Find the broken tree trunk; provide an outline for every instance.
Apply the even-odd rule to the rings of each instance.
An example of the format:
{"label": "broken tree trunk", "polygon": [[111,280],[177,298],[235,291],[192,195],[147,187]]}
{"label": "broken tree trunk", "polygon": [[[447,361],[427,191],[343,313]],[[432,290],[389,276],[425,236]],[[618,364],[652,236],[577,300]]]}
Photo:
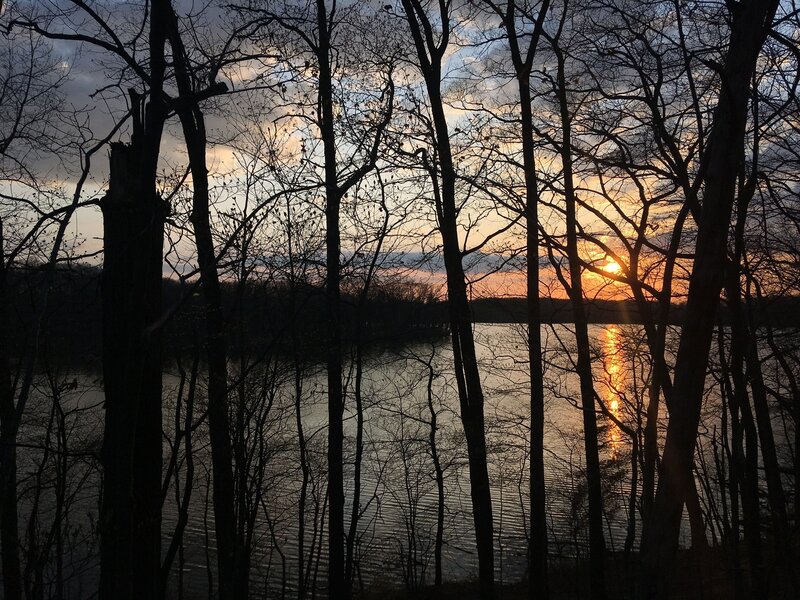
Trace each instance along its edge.
{"label": "broken tree trunk", "polygon": [[143,152],[135,141],[132,145],[112,144],[109,191],[102,203],[104,222],[104,265],[102,283],[103,325],[103,370],[105,394],[105,434],[101,457],[104,473],[104,487],[101,511],[101,599],[157,598],[160,565],[161,485],[161,420],[162,364],[160,332],[150,326],[157,321],[161,312],[162,259],[165,210],[163,201],[144,185]]}

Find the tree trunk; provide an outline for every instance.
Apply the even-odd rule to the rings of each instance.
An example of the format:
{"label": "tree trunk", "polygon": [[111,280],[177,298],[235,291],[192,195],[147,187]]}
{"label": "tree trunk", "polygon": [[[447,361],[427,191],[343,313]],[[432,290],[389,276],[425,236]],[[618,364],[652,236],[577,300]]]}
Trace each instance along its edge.
{"label": "tree trunk", "polygon": [[354,339],[355,353],[355,371],[354,395],[356,414],[356,436],[353,483],[351,517],[346,545],[345,581],[349,594],[352,594],[354,576],[356,571],[355,556],[355,547],[358,534],[358,524],[361,514],[361,488],[362,468],[364,444],[364,412],[362,388],[364,369],[364,341],[363,336],[367,318],[366,310],[375,272],[378,266],[389,223],[389,212],[386,205],[382,203],[384,218],[363,286],[359,294],[357,309]]}
{"label": "tree trunk", "polygon": [[580,381],[580,392],[583,420],[589,514],[590,569],[591,597],[596,600],[605,598],[604,564],[605,548],[603,528],[603,504],[594,391],[587,320],[583,297],[580,260],[577,243],[576,199],[573,180],[571,142],[571,120],[567,99],[564,58],[560,49],[554,48],[558,61],[557,89],[562,127],[562,142],[561,149],[565,192],[567,249],[570,277],[568,292],[572,307],[577,349],[577,370]]}
{"label": "tree trunk", "polygon": [[[302,422],[302,380],[303,374],[299,357],[296,353],[293,361],[294,375],[294,401],[295,421],[298,440],[298,448],[302,478],[298,502],[297,564],[298,572],[298,600],[305,600],[306,594],[307,574],[305,570],[305,526],[307,497],[309,481],[309,468],[307,456],[306,439]],[[293,333],[294,342],[293,347],[298,348],[295,334]],[[313,542],[311,555],[313,555]]]}
{"label": "tree trunk", "polygon": [[163,129],[167,114],[163,93],[168,0],[153,0],[148,38],[150,71],[148,101],[132,93],[133,132],[130,145],[119,143],[111,145],[109,190],[101,205],[104,223],[104,262],[101,292],[103,311],[102,328],[105,425],[101,461],[104,475],[100,522],[101,538],[99,600],[121,600],[158,597],[160,562],[162,418],[161,413],[162,374],[162,351],[161,328],[154,326],[161,314],[164,222],[167,210],[156,191],[156,175]]}
{"label": "tree trunk", "polygon": [[345,577],[344,492],[343,455],[343,418],[344,404],[342,380],[340,297],[340,228],[339,223],[341,196],[338,183],[333,105],[332,72],[330,62],[330,26],[324,0],[317,0],[317,30],[319,38],[317,53],[319,64],[319,85],[318,94],[320,110],[319,125],[324,148],[325,189],[326,201],[326,277],[325,288],[328,325],[327,334],[326,357],[328,395],[328,447],[327,452],[329,479],[328,483],[329,505],[328,532],[328,592],[330,598],[349,598]]}
{"label": "tree trunk", "polygon": [[530,403],[530,537],[528,557],[529,598],[543,600],[548,599],[548,552],[544,455],[544,398],[539,279],[539,193],[536,168],[530,74],[550,4],[549,0],[544,0],[539,7],[526,49],[521,49],[518,28],[518,13],[514,0],[509,0],[503,10],[492,2],[487,3],[503,20],[516,77],[520,104],[521,139],[525,193],[524,213],[526,229],[526,285]]}
{"label": "tree trunk", "polygon": [[[180,555],[183,546],[184,534],[189,521],[189,512],[194,482],[194,456],[193,441],[194,409],[200,358],[199,352],[195,350],[195,355],[192,362],[190,377],[185,407],[186,413],[182,424],[180,418],[180,404],[177,405],[175,413],[175,430],[178,434],[174,451],[176,460],[181,434],[183,438],[186,473],[182,495],[179,495],[179,470],[176,464],[175,475],[176,500],[178,515],[178,519],[161,567],[160,594],[161,600],[168,600],[167,591],[170,574],[175,557]],[[179,362],[178,368],[181,372],[181,391],[184,384],[186,374]],[[182,566],[179,559],[178,571],[179,575],[179,594],[182,593],[180,582]],[[178,403],[182,401],[182,393],[178,394]]]}
{"label": "tree trunk", "polygon": [[[763,310],[761,316],[766,335],[767,344],[779,364],[781,376],[785,379],[791,393],[791,404],[794,409],[794,473],[795,488],[794,501],[795,527],[800,521],[800,487],[796,483],[800,478],[800,425],[800,387],[794,369],[787,359],[785,350],[778,345],[775,340],[773,327],[767,312]],[[748,268],[745,272],[748,280],[747,293],[748,304],[752,304],[751,287],[755,290],[756,296],[755,300],[763,307],[764,301],[759,282],[753,276],[752,272]],[[794,573],[794,584],[797,585],[796,573]],[[755,332],[755,325],[751,322],[751,329]],[[751,305],[750,311],[752,319],[753,309]],[[761,384],[763,386],[763,375]]]}
{"label": "tree trunk", "polygon": [[[310,472],[307,454],[307,443],[302,420],[302,405],[304,369],[301,360],[301,348],[298,334],[299,312],[298,307],[297,276],[295,270],[295,255],[293,241],[293,231],[291,225],[291,209],[290,202],[287,196],[286,204],[287,226],[287,250],[290,271],[289,282],[290,308],[291,321],[289,326],[291,333],[294,400],[294,414],[298,446],[298,454],[302,476],[298,500],[297,561],[298,574],[297,579],[297,600],[305,600],[309,567],[306,571],[305,541],[306,535],[306,510]],[[313,553],[314,545],[312,540],[309,564]],[[316,530],[316,514],[313,526]]]}
{"label": "tree trunk", "polygon": [[679,212],[670,239],[669,247],[664,266],[662,296],[659,302],[657,319],[656,323],[640,289],[637,299],[641,313],[653,321],[654,336],[648,332],[648,340],[653,360],[652,373],[644,434],[641,511],[644,523],[648,518],[654,501],[656,474],[658,458],[658,429],[660,398],[659,393],[663,392],[668,411],[672,389],[672,385],[665,359],[666,336],[669,329],[669,311],[671,307],[673,276],[683,228],[690,211],[690,205],[688,201]]}
{"label": "tree trunk", "polygon": [[[17,465],[16,440],[18,427],[10,373],[10,362],[7,352],[8,345],[5,339],[6,330],[3,326],[0,341],[0,552],[2,556],[3,591],[6,600],[22,600],[22,575],[19,554],[18,514],[17,495]],[[0,279],[0,326],[5,325],[5,282]],[[4,277],[4,272],[0,272],[0,277]]]}
{"label": "tree trunk", "polygon": [[436,174],[432,167],[429,169],[435,188],[438,227],[441,235],[446,276],[448,305],[456,380],[460,403],[461,418],[467,445],[470,486],[479,568],[479,586],[481,600],[490,600],[494,595],[494,557],[492,503],[488,470],[484,418],[484,399],[476,353],[458,230],[458,212],[456,206],[456,177],[445,110],[441,92],[442,60],[448,44],[450,23],[447,3],[440,3],[439,9],[443,30],[442,38],[438,44],[422,33],[422,29],[430,30],[431,24],[422,3],[417,0],[403,0],[403,8],[412,33],[421,71],[428,94],[440,173],[441,188],[438,187]]}
{"label": "tree trunk", "polygon": [[544,396],[540,301],[539,294],[539,243],[538,194],[534,153],[533,124],[529,74],[518,74],[518,83],[520,99],[523,155],[526,193],[525,217],[526,221],[526,286],[530,399],[530,503],[529,591],[530,597],[544,600],[548,599],[548,584],[547,571],[548,553],[544,453]]}
{"label": "tree trunk", "polygon": [[439,228],[442,238],[444,259],[447,277],[448,305],[450,316],[454,363],[461,410],[461,418],[465,433],[467,447],[472,505],[479,565],[480,596],[484,600],[489,600],[494,595],[494,557],[492,505],[488,470],[484,418],[484,400],[475,348],[466,284],[458,235],[455,202],[455,176],[442,101],[438,87],[438,75],[428,81],[428,87],[437,135],[437,141],[441,170],[442,191],[441,195],[442,217]]}
{"label": "tree trunk", "polygon": [[104,266],[102,282],[103,320],[103,370],[105,394],[105,433],[101,458],[104,469],[104,488],[101,512],[101,564],[100,599],[157,598],[160,566],[161,433],[162,360],[160,331],[148,329],[160,317],[164,221],[166,214],[164,203],[149,189],[146,171],[149,157],[135,137],[132,145],[112,144],[109,191],[102,203],[104,222]]}
{"label": "tree trunk", "polygon": [[[726,294],[731,314],[731,336],[730,365],[725,374],[732,382],[731,404],[740,416],[745,445],[744,451],[736,450],[741,458],[739,462],[740,470],[738,474],[744,519],[743,524],[751,574],[751,597],[758,598],[767,591],[762,557],[760,507],[759,502],[758,438],[750,403],[744,371],[744,349],[747,344],[740,302],[738,269],[729,263],[730,270],[726,283]],[[734,440],[735,448],[740,448],[741,440]]]}
{"label": "tree trunk", "polygon": [[742,571],[740,562],[740,495],[739,490],[745,461],[742,443],[743,436],[740,415],[728,372],[723,325],[719,324],[717,337],[718,351],[721,372],[720,376],[723,414],[723,425],[730,413],[730,439],[728,443],[726,427],[723,431],[722,444],[729,444],[729,459],[728,492],[730,496],[730,520],[731,526],[728,537],[726,550],[729,557],[729,565],[734,574],[735,593],[737,599],[745,598],[746,587],[742,580]]}
{"label": "tree trunk", "polygon": [[734,196],[735,180],[742,152],[751,79],[760,50],[777,8],[777,0],[744,0],[737,5],[732,19],[729,49],[722,78],[722,88],[715,114],[701,219],[698,228],[694,263],[690,279],[685,321],[682,329],[675,371],[672,407],[653,509],[643,531],[641,568],[638,595],[647,598],[668,595],[668,581],[677,549],[682,508],[686,498],[688,479],[691,473],[715,314],[718,306],[726,255],[726,243]]}
{"label": "tree trunk", "polygon": [[429,442],[431,457],[434,468],[437,493],[437,512],[436,531],[434,551],[434,565],[435,569],[434,584],[437,588],[442,585],[442,556],[445,503],[444,474],[439,455],[436,438],[438,428],[437,421],[438,416],[434,406],[433,397],[433,383],[435,376],[433,365],[435,351],[433,351],[427,365],[427,401],[430,419]]}
{"label": "tree trunk", "polygon": [[628,505],[629,518],[624,545],[624,554],[626,562],[626,566],[633,548],[636,532],[636,500],[638,493],[639,471],[639,442],[637,438],[633,436],[632,440],[631,459],[631,487]]}
{"label": "tree trunk", "polygon": [[212,459],[213,481],[213,499],[218,558],[220,598],[246,599],[249,574],[241,566],[245,563],[242,557],[250,551],[237,535],[233,475],[232,471],[233,455],[230,432],[228,403],[227,374],[227,354],[220,285],[210,224],[207,170],[205,164],[205,138],[192,140],[186,135],[191,164],[193,181],[193,206],[191,218],[197,250],[205,312],[208,368],[208,421]]}
{"label": "tree trunk", "polygon": [[0,553],[2,564],[4,598],[8,600],[22,600],[22,576],[19,555],[17,489],[16,437],[18,428],[11,375],[7,321],[7,276],[5,263],[3,222],[0,216]]}
{"label": "tree trunk", "polygon": [[[181,123],[192,175],[193,195],[191,219],[197,251],[205,314],[208,369],[208,420],[213,476],[213,496],[220,597],[241,600],[247,598],[249,577],[248,566],[249,546],[238,532],[235,508],[235,488],[232,468],[233,458],[229,418],[228,395],[227,353],[220,283],[210,221],[209,181],[206,160],[207,141],[204,116],[194,97],[189,67],[175,12],[168,0],[168,37],[173,51],[176,81],[180,97],[178,113]],[[226,90],[224,84],[211,83],[220,93]],[[239,519],[247,518],[242,514]]]}
{"label": "tree trunk", "polygon": [[243,561],[241,556],[249,551],[236,536],[236,518],[234,510],[234,489],[232,467],[232,453],[228,408],[227,371],[227,356],[222,309],[221,293],[208,211],[208,186],[207,173],[200,175],[196,171],[205,169],[204,161],[199,167],[192,166],[194,189],[192,220],[198,254],[205,308],[208,364],[208,418],[211,447],[214,491],[213,498],[219,569],[220,597],[247,599],[248,572],[240,567]]}
{"label": "tree trunk", "polygon": [[784,570],[784,577],[788,582],[791,590],[797,590],[797,576],[794,559],[794,553],[789,537],[790,530],[785,497],[777,454],[760,358],[758,354],[756,331],[749,291],[747,291],[747,313],[749,317],[748,346],[745,352],[745,360],[747,367],[747,377],[750,384],[767,487],[767,496],[770,509],[777,562]]}

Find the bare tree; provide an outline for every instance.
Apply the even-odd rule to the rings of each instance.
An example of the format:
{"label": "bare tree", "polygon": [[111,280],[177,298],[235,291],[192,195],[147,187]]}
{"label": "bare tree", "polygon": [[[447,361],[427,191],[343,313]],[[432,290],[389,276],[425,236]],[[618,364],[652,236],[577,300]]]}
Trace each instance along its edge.
{"label": "bare tree", "polygon": [[[264,25],[273,24],[290,35],[289,45],[299,44],[304,64],[288,65],[304,71],[313,63],[314,69],[314,107],[309,113],[321,146],[321,166],[325,205],[326,257],[325,286],[327,321],[326,358],[328,393],[328,468],[329,472],[328,561],[328,592],[331,597],[348,597],[352,594],[346,571],[344,512],[343,425],[344,399],[342,359],[343,347],[343,320],[341,312],[341,207],[343,199],[376,166],[384,132],[391,118],[394,99],[391,57],[381,67],[386,83],[373,102],[377,104],[375,113],[351,140],[337,127],[336,111],[345,110],[346,100],[341,98],[338,89],[340,67],[356,69],[355,57],[341,62],[337,59],[343,27],[355,34],[363,24],[358,21],[358,6],[328,6],[323,0],[294,7],[286,5],[281,13],[270,7],[260,10],[257,5],[249,9],[258,15]],[[340,154],[343,143],[351,144],[354,150],[352,159],[343,160]],[[342,25],[352,18],[349,25]]]}
{"label": "bare tree", "polygon": [[596,407],[587,312],[584,295],[582,265],[578,244],[580,231],[577,215],[579,203],[575,180],[574,154],[572,137],[573,121],[576,112],[581,108],[585,98],[578,92],[575,98],[569,97],[572,91],[568,84],[567,57],[564,49],[568,33],[569,11],[565,9],[562,13],[557,30],[553,34],[545,33],[554,54],[556,65],[556,76],[549,76],[558,110],[560,140],[554,143],[561,162],[561,187],[557,193],[563,193],[565,226],[563,250],[566,256],[568,276],[564,274],[560,262],[553,253],[553,238],[548,252],[557,275],[569,297],[575,333],[577,359],[575,365],[579,379],[588,502],[588,515],[590,570],[590,593],[593,598],[605,598],[605,540],[603,522],[603,500]]}
{"label": "bare tree", "polygon": [[453,15],[450,4],[442,1],[428,15],[428,5],[414,0],[404,0],[402,5],[417,55],[417,65],[424,79],[432,121],[438,171],[434,183],[438,229],[441,236],[447,283],[447,294],[456,377],[470,468],[470,482],[474,523],[479,562],[480,596],[485,600],[494,597],[494,552],[492,506],[489,480],[484,419],[484,399],[474,341],[458,228],[458,215],[456,199],[456,173],[452,153],[448,124],[442,95],[443,59],[449,47]]}
{"label": "bare tree", "polygon": [[735,179],[742,150],[751,80],[762,45],[768,34],[777,9],[777,2],[747,1],[740,4],[732,14],[729,48],[721,74],[722,86],[714,118],[700,219],[686,311],[675,368],[673,400],[653,510],[645,526],[642,543],[642,567],[639,593],[641,597],[656,597],[667,593],[665,574],[670,572],[676,550],[681,513],[692,468],[701,400],[713,329],[714,315],[718,306],[726,255],[727,234],[735,192]]}
{"label": "bare tree", "polygon": [[544,397],[540,297],[539,216],[539,184],[536,164],[531,79],[537,48],[549,9],[549,0],[541,2],[534,17],[534,5],[525,2],[519,6],[513,0],[502,4],[487,2],[491,10],[501,18],[508,42],[519,95],[519,114],[525,188],[525,199],[521,209],[525,217],[526,245],[526,281],[529,375],[530,385],[530,503],[529,597],[544,599],[548,598],[547,561],[548,554],[544,454]]}
{"label": "bare tree", "polygon": [[[59,150],[55,144],[66,144],[67,140],[55,140],[47,130],[58,125],[59,86],[64,76],[53,75],[55,65],[47,47],[27,32],[9,32],[3,41],[0,80],[0,175],[4,183],[16,182],[19,188],[34,190],[39,187],[32,159]],[[2,557],[4,597],[14,600],[22,598],[22,574],[19,553],[17,478],[17,438],[29,391],[26,375],[21,389],[17,388],[11,362],[11,343],[8,330],[10,271],[32,242],[36,240],[53,218],[65,217],[57,212],[51,216],[44,206],[40,208],[38,218],[25,231],[15,232],[14,214],[28,202],[25,196],[5,193],[0,207],[0,347],[0,487],[3,491],[0,500],[0,553]],[[22,358],[32,368],[35,358],[26,354]],[[27,351],[35,353],[37,341],[31,340]]]}

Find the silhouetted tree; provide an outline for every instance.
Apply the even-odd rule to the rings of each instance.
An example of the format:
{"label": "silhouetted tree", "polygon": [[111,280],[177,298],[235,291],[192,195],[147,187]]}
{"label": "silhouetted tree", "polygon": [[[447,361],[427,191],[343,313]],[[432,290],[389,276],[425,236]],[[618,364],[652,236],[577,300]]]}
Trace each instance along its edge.
{"label": "silhouetted tree", "polygon": [[682,507],[687,495],[687,483],[691,475],[705,374],[712,337],[714,319],[723,283],[727,235],[735,193],[735,180],[742,151],[751,80],[762,45],[768,34],[778,6],[777,2],[751,0],[737,5],[731,16],[730,42],[721,76],[722,84],[713,124],[696,247],[689,287],[687,306],[675,368],[673,399],[653,510],[645,525],[642,542],[642,566],[639,593],[641,597],[665,596],[667,592],[666,573],[670,573],[676,552]]}
{"label": "silhouetted tree", "polygon": [[456,174],[442,92],[443,61],[449,47],[453,15],[449,4],[442,1],[428,15],[428,5],[415,0],[403,0],[402,5],[417,55],[417,65],[423,77],[431,115],[437,172],[433,176],[436,202],[437,226],[441,236],[443,257],[447,279],[447,294],[456,377],[470,468],[470,483],[476,540],[479,562],[480,596],[485,600],[494,597],[494,559],[492,505],[489,479],[484,419],[484,399],[475,347],[459,234],[456,195]]}

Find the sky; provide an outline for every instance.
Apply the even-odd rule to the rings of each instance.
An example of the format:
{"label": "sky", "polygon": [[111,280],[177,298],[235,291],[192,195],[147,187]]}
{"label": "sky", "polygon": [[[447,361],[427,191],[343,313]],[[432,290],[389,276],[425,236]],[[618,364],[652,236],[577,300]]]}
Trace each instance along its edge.
{"label": "sky", "polygon": [[[286,167],[305,165],[305,179],[319,177],[319,170],[308,168],[315,156],[300,156],[315,132],[300,125],[303,119],[288,116],[294,108],[284,105],[275,90],[242,93],[247,88],[277,83],[282,75],[274,73],[269,80],[260,79],[259,64],[252,63],[220,75],[235,93],[206,107],[210,138],[209,165],[218,218],[223,220],[257,203],[246,196],[272,193],[281,185],[265,177],[265,159],[253,153],[278,146]],[[127,102],[123,93],[130,84],[141,89],[135,81],[116,86],[119,62],[101,50],[69,41],[54,41],[50,54],[54,69],[66,76],[60,90],[62,106],[84,139],[84,147],[90,145],[86,138],[100,139],[113,129]],[[474,296],[521,296],[525,294],[524,262],[519,255],[523,232],[517,228],[474,256],[465,257]],[[431,234],[433,218],[429,198],[427,208],[422,201],[406,212],[410,217],[400,228],[390,252],[406,252],[404,272],[409,276],[441,286],[444,271],[439,259],[417,266],[408,266],[436,245],[436,236]],[[102,216],[97,205],[76,210],[68,229],[67,246],[95,263],[102,248]],[[37,159],[36,170],[49,185],[60,189],[66,202],[74,194],[80,171],[74,147],[65,152],[44,153]],[[185,170],[188,162],[176,119],[169,121],[160,151],[163,195],[172,195],[171,185]],[[179,238],[165,267],[165,274],[173,276],[193,270],[191,237],[183,234],[187,194],[185,190],[175,195],[175,214],[168,229]],[[585,246],[586,256],[596,264],[600,272],[584,274],[587,294],[613,298],[625,296],[623,285],[613,282],[610,276],[621,274],[620,265],[604,253]],[[454,48],[449,58],[446,89],[462,96],[464,70],[478,72],[486,50]],[[466,209],[463,214],[473,228],[468,244],[507,225],[507,217],[492,209]],[[107,183],[107,148],[94,154],[89,178],[83,184],[81,199],[96,200],[103,197]],[[130,26],[137,23],[136,5],[125,2],[108,1],[103,4],[110,19]],[[565,296],[545,253],[539,258],[542,270],[541,291],[543,295]],[[462,101],[449,105],[448,118],[455,139],[474,113],[467,111]],[[497,98],[509,96],[508,81],[482,82],[481,87]],[[412,89],[420,85],[414,70],[407,65],[400,69]],[[206,12],[210,25],[230,27],[218,13]],[[307,210],[320,210],[323,198],[301,199]],[[42,10],[59,8],[63,0],[46,0]],[[52,28],[74,27],[78,20],[51,23]],[[413,202],[400,191],[395,199],[398,206]],[[458,33],[465,39],[470,35],[470,23],[464,22]],[[295,92],[313,88],[313,73]],[[129,128],[124,125],[114,139],[128,140]],[[189,13],[190,2],[176,2],[178,12]],[[345,256],[356,249],[345,239],[342,246]],[[215,30],[211,38],[218,42],[224,32]],[[231,125],[239,128],[239,136],[230,135]],[[430,194],[428,188],[415,192],[424,197]],[[346,143],[341,149],[343,159],[349,153]],[[266,249],[279,255],[282,249],[273,247]],[[357,245],[358,233],[354,232],[351,242]],[[302,109],[306,117],[313,106]],[[466,133],[460,143],[469,144]],[[3,189],[12,189],[7,181]]]}

